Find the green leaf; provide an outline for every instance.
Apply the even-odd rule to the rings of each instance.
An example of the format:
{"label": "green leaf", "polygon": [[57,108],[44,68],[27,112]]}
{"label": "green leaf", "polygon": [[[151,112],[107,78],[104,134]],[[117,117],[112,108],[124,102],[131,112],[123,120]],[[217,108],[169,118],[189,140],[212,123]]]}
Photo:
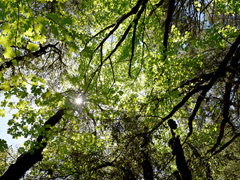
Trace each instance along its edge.
{"label": "green leaf", "polygon": [[3,117],[5,116],[5,109],[0,109],[0,116]]}
{"label": "green leaf", "polygon": [[18,152],[19,154],[23,154],[25,151],[24,147],[20,147],[19,149],[18,147]]}
{"label": "green leaf", "polygon": [[38,44],[30,43],[32,42],[28,43],[27,48],[28,49],[32,51],[35,51],[39,49],[39,45]]}
{"label": "green leaf", "polygon": [[123,91],[118,91],[119,95],[121,96],[125,93]]}
{"label": "green leaf", "polygon": [[3,54],[5,58],[12,58],[14,56],[14,52],[13,52],[11,47],[7,46],[5,49],[5,52]]}
{"label": "green leaf", "polygon": [[7,148],[8,150],[8,146],[6,141],[2,139],[0,139],[0,152],[4,152]]}
{"label": "green leaf", "polygon": [[1,83],[1,89],[4,91],[9,91],[11,88],[8,81],[4,81],[6,82]]}

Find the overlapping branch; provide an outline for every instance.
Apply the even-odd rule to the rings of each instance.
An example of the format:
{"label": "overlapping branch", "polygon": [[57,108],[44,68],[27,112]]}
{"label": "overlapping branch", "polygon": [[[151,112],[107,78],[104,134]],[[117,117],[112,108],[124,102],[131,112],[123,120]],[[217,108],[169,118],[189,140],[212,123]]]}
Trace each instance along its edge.
{"label": "overlapping branch", "polygon": [[[225,84],[225,92],[223,98],[224,105],[223,106],[223,119],[220,126],[219,136],[218,136],[216,144],[207,152],[214,152],[216,149],[220,144],[223,138],[224,134],[225,125],[228,123],[231,124],[229,117],[229,111],[231,103],[230,97],[232,90],[234,77],[236,72],[234,71],[229,77],[227,80],[227,82]],[[239,58],[240,57],[234,56],[236,57],[232,58],[231,65],[233,67],[237,66]]]}
{"label": "overlapping branch", "polygon": [[[119,27],[122,22],[132,15],[137,13],[137,15],[135,19],[133,20],[134,24],[134,27],[132,39],[132,54],[130,60],[129,71],[129,75],[131,78],[130,70],[131,72],[131,62],[134,55],[134,44],[136,35],[137,25],[140,18],[142,14],[146,7],[148,0],[139,0],[135,6],[131,9],[131,11],[119,18],[114,25],[114,26],[111,25],[104,29],[104,30],[113,27],[113,28],[105,37],[99,44],[95,49],[92,54],[85,72],[85,82],[86,80],[86,73],[92,61],[94,53],[100,48],[104,46],[103,45],[107,40]],[[92,73],[86,89],[85,92],[87,91],[92,81],[96,74],[101,68],[101,67],[107,60],[111,58],[111,57],[116,51],[120,46],[126,38],[132,27],[132,24],[129,24],[127,28],[122,36],[116,45],[111,51],[108,56],[103,59],[97,69]],[[103,30],[98,33],[96,34],[101,34],[99,33],[104,31]],[[139,10],[140,6],[142,8]]]}
{"label": "overlapping branch", "polygon": [[206,87],[204,86],[199,86],[195,88],[191,91],[186,94],[182,100],[182,101],[177,104],[168,115],[161,119],[163,120],[157,124],[150,132],[151,133],[152,133],[159,128],[159,126],[163,124],[166,120],[170,118],[185,104],[189,99],[190,98],[195,94],[200,91],[204,89]]}
{"label": "overlapping branch", "polygon": [[202,92],[199,96],[197,100],[196,104],[192,113],[188,120],[189,132],[187,136],[185,141],[187,140],[190,135],[191,137],[192,131],[193,133],[192,123],[201,104],[207,93],[212,87],[219,77],[220,78],[222,75],[227,70],[225,69],[228,63],[231,59],[236,51],[238,52],[238,50],[237,50],[240,43],[240,34],[236,39],[235,41],[230,48],[228,52],[221,63],[220,64],[218,68],[212,77],[210,81],[205,87]]}
{"label": "overlapping branch", "polygon": [[[218,68],[215,72],[210,79],[209,83],[207,85],[201,86],[200,85],[195,88],[191,91],[185,95],[181,102],[178,103],[172,110],[168,115],[163,118],[162,119],[149,133],[152,133],[159,128],[159,126],[163,124],[166,120],[173,116],[188,100],[191,97],[198,92],[202,91],[202,92],[198,97],[197,102],[191,115],[188,120],[189,132],[184,142],[184,144],[190,135],[191,137],[192,131],[193,133],[192,123],[201,104],[208,91],[212,88],[213,84],[217,81],[218,78],[222,77],[225,71],[226,71],[226,67],[228,63],[232,58],[236,51],[238,52],[238,50],[237,50],[240,43],[240,34],[236,39],[235,41],[230,48],[228,52],[221,63],[220,64]],[[208,76],[207,80],[209,78]],[[236,57],[238,56],[237,54]]]}
{"label": "overlapping branch", "polygon": [[[138,0],[137,4],[126,14],[125,14],[119,18],[116,22],[117,23],[111,24],[113,25],[108,26],[99,32],[95,35],[92,37],[95,37],[106,30],[113,27],[113,28],[104,38],[95,49],[92,54],[92,56],[90,60],[86,69],[86,73],[87,72],[89,65],[90,65],[93,58],[93,55],[107,40],[119,27],[121,23],[132,15],[137,13],[140,7],[144,0]],[[121,43],[119,44],[118,42],[119,45],[116,45],[115,50]],[[128,25],[128,27],[127,30],[129,27]],[[127,29],[125,32],[126,33]],[[129,33],[129,30],[128,31]]]}

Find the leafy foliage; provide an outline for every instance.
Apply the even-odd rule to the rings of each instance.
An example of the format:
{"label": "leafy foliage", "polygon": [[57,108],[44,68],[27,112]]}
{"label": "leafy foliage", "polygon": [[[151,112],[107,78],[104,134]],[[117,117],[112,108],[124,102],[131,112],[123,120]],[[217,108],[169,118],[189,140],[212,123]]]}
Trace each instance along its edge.
{"label": "leafy foliage", "polygon": [[[130,1],[100,0],[19,0],[15,1],[0,1],[0,71],[1,93],[4,97],[1,106],[0,115],[4,116],[6,107],[18,110],[8,122],[8,132],[13,138],[24,137],[28,139],[18,150],[19,156],[12,165],[6,162],[6,167],[1,170],[1,179],[18,179],[24,175],[25,179],[183,179],[239,179],[239,154],[238,150],[240,131],[239,127],[240,77],[240,55],[239,16],[240,2],[231,0],[210,0],[204,1],[176,0],[134,0]],[[7,144],[2,139],[0,143],[1,157],[7,158]],[[82,99],[81,105],[74,102],[78,98]],[[174,127],[166,122],[175,122]]]}

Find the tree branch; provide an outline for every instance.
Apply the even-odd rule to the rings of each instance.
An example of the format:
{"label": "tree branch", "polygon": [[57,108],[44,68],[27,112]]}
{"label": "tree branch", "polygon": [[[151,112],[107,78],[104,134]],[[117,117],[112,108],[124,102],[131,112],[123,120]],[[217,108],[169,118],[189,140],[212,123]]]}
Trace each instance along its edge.
{"label": "tree branch", "polygon": [[219,153],[229,146],[234,140],[240,136],[240,133],[237,133],[231,140],[226,143],[218,150],[214,152],[212,156],[213,156]]}
{"label": "tree branch", "polygon": [[183,97],[182,101],[177,104],[168,115],[161,119],[163,120],[157,124],[150,132],[151,133],[158,129],[159,126],[168,119],[174,115],[174,113],[178,111],[188,100],[193,95],[198,92],[204,89],[206,87],[204,86],[199,86],[197,87],[188,93]]}
{"label": "tree branch", "polygon": [[[174,8],[175,0],[170,0],[169,3],[168,11],[166,20],[165,25],[164,39],[163,44],[165,48],[164,52],[168,51],[167,50],[167,45],[169,36],[169,32],[171,28],[170,27],[172,26],[170,26],[174,10]],[[164,60],[166,57],[165,55],[165,57]]]}
{"label": "tree branch", "polygon": [[43,157],[42,154],[43,149],[46,147],[47,143],[48,142],[42,142],[43,139],[47,139],[46,134],[47,131],[50,131],[50,127],[52,127],[58,123],[61,119],[64,114],[64,110],[62,109],[46,121],[44,125],[46,133],[45,131],[45,133],[38,136],[37,141],[37,145],[36,145],[28,151],[29,152],[24,153],[18,157],[16,162],[10,166],[7,170],[0,178],[0,180],[19,180],[25,173],[28,170],[35,164],[39,161],[41,161]]}
{"label": "tree branch", "polygon": [[219,77],[221,77],[223,73],[224,72],[226,71],[225,67],[226,67],[228,63],[231,59],[235,52],[238,51],[238,46],[240,43],[240,34],[236,39],[232,46],[230,48],[228,52],[225,56],[223,60],[220,64],[214,75],[212,77],[210,81],[205,87],[202,92],[199,96],[197,100],[197,102],[193,111],[190,117],[189,116],[188,124],[189,128],[189,132],[184,142],[184,144],[190,135],[191,137],[191,135],[193,131],[192,125],[193,119],[194,119],[197,112],[203,100],[207,93],[212,87],[213,85]]}
{"label": "tree branch", "polygon": [[53,44],[49,44],[45,46],[41,47],[43,46],[40,46],[40,49],[36,51],[26,55],[16,57],[9,61],[5,62],[2,65],[1,63],[0,70],[1,72],[3,69],[13,67],[13,61],[16,60],[17,60],[17,62],[23,61],[25,57],[34,57],[36,58],[42,55],[47,53],[46,50],[51,47],[54,48],[58,49],[56,47],[56,46],[58,43],[54,45]]}
{"label": "tree branch", "polygon": [[[229,115],[229,111],[231,103],[230,96],[232,91],[234,76],[235,78],[235,72],[237,71],[234,71],[229,77],[225,85],[225,92],[223,98],[223,104],[224,102],[223,109],[223,119],[220,126],[219,137],[218,135],[217,142],[215,144],[207,153],[212,152],[214,152],[216,149],[220,144],[222,139],[223,139],[225,126],[229,121],[230,126],[232,123],[230,122]],[[236,56],[232,59],[231,64],[231,66],[235,67],[238,63],[238,57]]]}
{"label": "tree branch", "polygon": [[170,138],[169,144],[172,150],[173,150],[172,154],[175,155],[176,155],[176,164],[179,171],[181,175],[182,179],[183,180],[191,180],[192,178],[191,171],[190,171],[186,161],[185,159],[184,152],[182,146],[180,142],[179,136],[175,137],[174,136],[171,140]]}
{"label": "tree branch", "polygon": [[[144,1],[147,1],[145,0],[138,0],[137,4],[126,14],[125,14],[119,18],[113,26],[111,25],[106,28],[110,28],[113,27],[113,28],[107,35],[99,44],[95,49],[92,54],[94,54],[105,42],[118,28],[122,22],[132,15],[137,13],[141,5]],[[118,43],[113,51],[111,51],[110,55],[105,59],[108,59],[113,54],[121,43],[120,41],[123,39],[124,40],[126,36],[126,32],[128,33],[132,25],[130,24],[125,32],[123,36],[125,36],[124,38],[121,38],[121,39]],[[87,72],[88,69],[92,61],[93,57],[91,57],[89,62],[88,63],[87,67],[85,72]]]}
{"label": "tree branch", "polygon": [[136,32],[137,26],[139,19],[141,16],[141,15],[146,7],[146,2],[147,4],[148,0],[144,0],[143,4],[140,10],[137,15],[138,16],[134,19],[133,23],[134,21],[134,27],[132,39],[132,47],[130,61],[129,68],[129,72],[128,72],[129,74],[130,79],[131,77],[131,70],[132,60],[134,56],[135,40],[136,36]]}
{"label": "tree branch", "polygon": [[150,17],[156,10],[158,8],[163,4],[164,0],[162,0],[153,6],[156,7],[150,11],[152,12],[150,12],[148,17]]}

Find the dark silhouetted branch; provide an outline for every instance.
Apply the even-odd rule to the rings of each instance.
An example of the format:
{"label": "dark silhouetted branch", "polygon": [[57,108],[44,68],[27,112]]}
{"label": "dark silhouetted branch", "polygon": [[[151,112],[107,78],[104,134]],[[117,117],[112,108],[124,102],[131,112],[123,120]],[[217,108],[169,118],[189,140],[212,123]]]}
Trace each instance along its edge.
{"label": "dark silhouetted branch", "polygon": [[163,44],[165,48],[164,52],[166,52],[167,48],[168,40],[169,36],[169,32],[171,28],[170,29],[171,25],[171,22],[174,10],[174,8],[175,0],[170,0],[169,2],[168,13],[167,11],[167,16],[165,24],[165,28],[164,37]]}
{"label": "dark silhouetted branch", "polygon": [[151,133],[158,129],[159,126],[168,119],[172,117],[174,114],[176,112],[188,101],[190,97],[196,93],[204,89],[206,87],[204,86],[199,86],[197,87],[188,93],[183,97],[182,101],[177,104],[168,115],[161,119],[163,120],[157,124],[150,132]]}
{"label": "dark silhouetted branch", "polygon": [[219,153],[229,146],[234,140],[240,136],[240,133],[237,133],[231,140],[226,143],[218,150],[214,152],[212,156],[218,154]]}
{"label": "dark silhouetted branch", "polygon": [[205,87],[202,92],[199,96],[197,100],[197,102],[191,115],[189,118],[188,123],[189,128],[189,132],[184,142],[186,142],[186,141],[191,134],[192,134],[193,130],[192,125],[193,119],[194,119],[197,112],[203,100],[207,93],[212,87],[214,83],[215,83],[218,78],[222,76],[223,72],[225,72],[226,69],[225,69],[229,61],[230,61],[234,54],[237,50],[240,43],[240,34],[236,39],[232,46],[230,48],[228,52],[225,56],[223,60],[220,64],[218,68],[212,77],[210,81]]}
{"label": "dark silhouetted branch", "polygon": [[129,61],[130,61],[129,67],[129,71],[128,74],[129,72],[129,77],[131,77],[131,70],[132,60],[134,56],[135,42],[136,34],[137,26],[139,19],[141,16],[143,12],[146,7],[146,2],[147,4],[148,0],[144,0],[143,4],[140,10],[137,15],[138,16],[134,19],[133,23],[134,21],[134,26],[132,39],[132,43],[131,56]]}
{"label": "dark silhouetted branch", "polygon": [[191,180],[192,178],[192,176],[186,161],[185,159],[184,152],[182,146],[180,142],[179,136],[175,137],[174,136],[171,140],[170,138],[169,145],[172,149],[172,154],[175,155],[176,155],[176,164],[179,171],[181,175],[182,180]]}
{"label": "dark silhouetted branch", "polygon": [[[223,98],[223,119],[220,126],[219,136],[218,136],[216,144],[207,152],[214,152],[216,149],[220,144],[222,139],[223,139],[225,126],[229,121],[229,123],[233,128],[233,124],[230,122],[229,115],[229,111],[231,103],[231,101],[230,99],[233,85],[233,81],[235,76],[236,71],[233,71],[233,73],[231,73],[225,84],[225,92]],[[232,57],[231,66],[235,67],[236,66],[237,66],[239,58],[235,56],[233,59]]]}
{"label": "dark silhouetted branch", "polygon": [[2,69],[13,67],[13,63],[15,59],[18,63],[19,62],[23,61],[25,57],[32,57],[36,58],[41,56],[42,55],[47,53],[46,49],[47,50],[49,48],[56,48],[56,45],[58,44],[52,45],[53,44],[49,44],[45,46],[40,46],[40,49],[34,52],[21,56],[16,57],[11,60],[8,61],[3,63],[3,64],[0,65],[0,71],[4,70]]}
{"label": "dark silhouetted branch", "polygon": [[47,139],[46,134],[46,132],[50,130],[50,127],[52,127],[58,123],[61,119],[64,114],[64,110],[62,109],[60,110],[48,120],[46,121],[44,125],[45,129],[45,132],[37,137],[37,145],[32,148],[27,152],[24,153],[18,157],[16,162],[10,166],[7,170],[0,178],[0,180],[19,180],[25,173],[28,170],[35,164],[39,161],[41,161],[43,157],[42,154],[43,149],[46,147],[47,143],[48,142],[42,142],[43,139]]}

